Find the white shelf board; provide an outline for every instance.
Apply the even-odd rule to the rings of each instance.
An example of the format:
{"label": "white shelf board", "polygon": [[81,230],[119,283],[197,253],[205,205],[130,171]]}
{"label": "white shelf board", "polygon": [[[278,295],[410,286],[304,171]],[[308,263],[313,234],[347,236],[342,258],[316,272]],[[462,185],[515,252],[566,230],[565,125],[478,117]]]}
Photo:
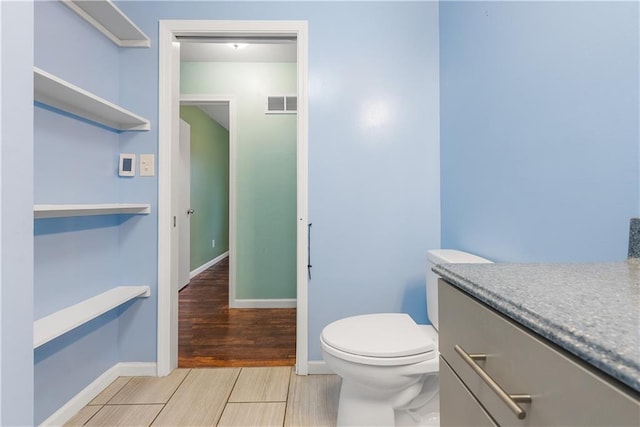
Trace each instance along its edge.
{"label": "white shelf board", "polygon": [[63,0],[63,3],[100,31],[119,47],[150,47],[150,38],[143,32],[115,5],[109,0],[78,0],[74,1],[70,0]]}
{"label": "white shelf board", "polygon": [[51,218],[81,216],[104,215],[127,214],[150,214],[150,204],[114,203],[112,204],[40,204],[34,205],[34,218]]}
{"label": "white shelf board", "polygon": [[62,79],[34,66],[34,99],[39,102],[74,115],[119,131],[150,130],[150,122],[146,119],[135,114],[121,107],[95,95]]}
{"label": "white shelf board", "polygon": [[34,349],[109,311],[137,297],[146,297],[150,296],[150,290],[149,286],[120,286],[71,306],[65,308],[42,318],[34,322]]}

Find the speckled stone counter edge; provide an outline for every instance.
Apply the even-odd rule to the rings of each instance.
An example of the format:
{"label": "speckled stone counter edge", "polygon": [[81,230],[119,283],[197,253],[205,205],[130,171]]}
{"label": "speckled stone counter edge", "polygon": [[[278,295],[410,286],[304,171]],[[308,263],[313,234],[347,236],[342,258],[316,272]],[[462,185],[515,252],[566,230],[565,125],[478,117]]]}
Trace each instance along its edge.
{"label": "speckled stone counter edge", "polygon": [[500,295],[490,291],[466,279],[447,269],[445,265],[438,265],[433,268],[434,272],[455,286],[481,301],[518,323],[544,337],[585,361],[639,392],[640,392],[640,380],[637,366],[630,366],[625,360],[621,360],[617,355],[606,349],[594,346],[573,335],[563,327],[544,318],[511,302]]}
{"label": "speckled stone counter edge", "polygon": [[631,218],[630,223],[629,241],[628,258],[640,258],[640,218]]}

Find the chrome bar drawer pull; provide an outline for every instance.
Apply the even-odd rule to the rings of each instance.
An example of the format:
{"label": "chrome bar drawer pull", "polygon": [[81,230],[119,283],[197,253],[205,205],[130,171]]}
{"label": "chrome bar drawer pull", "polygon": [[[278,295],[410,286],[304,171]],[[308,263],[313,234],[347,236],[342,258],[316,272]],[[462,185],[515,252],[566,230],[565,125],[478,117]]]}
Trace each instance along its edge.
{"label": "chrome bar drawer pull", "polygon": [[486,360],[486,355],[482,354],[468,354],[463,348],[455,344],[454,349],[460,356],[473,370],[506,405],[514,412],[518,419],[525,419],[526,415],[526,411],[517,404],[520,403],[531,403],[532,400],[531,395],[525,394],[508,394],[496,381],[492,379],[486,371],[476,363],[476,360]]}

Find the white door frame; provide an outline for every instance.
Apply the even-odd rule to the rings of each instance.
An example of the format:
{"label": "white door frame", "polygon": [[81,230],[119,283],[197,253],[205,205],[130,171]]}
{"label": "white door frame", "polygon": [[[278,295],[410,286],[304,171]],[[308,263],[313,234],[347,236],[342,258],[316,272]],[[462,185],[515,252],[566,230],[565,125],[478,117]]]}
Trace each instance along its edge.
{"label": "white door frame", "polygon": [[237,246],[236,219],[237,196],[236,177],[236,161],[237,157],[236,128],[236,99],[235,95],[195,94],[180,95],[180,101],[181,105],[194,105],[192,106],[205,105],[214,102],[224,102],[228,103],[229,113],[229,231],[229,306],[232,307],[231,302],[236,300],[236,271],[237,263],[236,250]]}
{"label": "white door frame", "polygon": [[180,118],[179,155],[180,195],[178,199],[179,210],[177,219],[179,240],[178,262],[179,280],[177,288],[178,292],[188,285],[190,281],[190,242],[191,204],[190,189],[191,185],[190,180],[190,139],[191,129],[190,124]]}
{"label": "white door frame", "polygon": [[160,20],[159,31],[159,79],[158,214],[158,281],[157,376],[167,376],[177,365],[177,352],[172,347],[172,342],[177,344],[177,316],[171,316],[177,312],[177,297],[172,295],[171,288],[172,267],[171,262],[171,233],[173,222],[171,180],[171,160],[174,129],[178,126],[178,115],[174,114],[175,83],[179,76],[179,63],[172,54],[172,48],[177,36],[219,36],[223,35],[264,36],[295,36],[297,40],[297,95],[298,99],[297,124],[297,200],[296,305],[297,311],[296,334],[296,373],[303,376],[308,373],[307,251],[308,193],[308,26],[306,21],[222,21],[200,20]]}

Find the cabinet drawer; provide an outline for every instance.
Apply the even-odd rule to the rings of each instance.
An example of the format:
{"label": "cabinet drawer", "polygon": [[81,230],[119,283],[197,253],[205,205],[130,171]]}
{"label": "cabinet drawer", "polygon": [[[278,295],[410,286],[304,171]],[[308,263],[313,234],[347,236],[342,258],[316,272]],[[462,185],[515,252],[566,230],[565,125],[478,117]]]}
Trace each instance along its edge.
{"label": "cabinet drawer", "polygon": [[[638,426],[640,419],[640,404],[637,393],[616,383],[604,374],[590,367],[542,338],[523,328],[454,287],[440,279],[439,284],[439,349],[442,356],[496,422],[503,426]],[[518,403],[526,412],[525,419],[518,419],[516,415],[480,377],[455,349],[456,344],[470,354],[486,354],[486,359],[476,363],[509,394],[529,394],[532,398],[531,403]]]}
{"label": "cabinet drawer", "polygon": [[465,426],[474,427],[497,427],[497,426],[483,408],[451,369],[447,363],[441,357],[440,362],[440,408],[441,412],[440,419],[442,427],[461,427]]}

